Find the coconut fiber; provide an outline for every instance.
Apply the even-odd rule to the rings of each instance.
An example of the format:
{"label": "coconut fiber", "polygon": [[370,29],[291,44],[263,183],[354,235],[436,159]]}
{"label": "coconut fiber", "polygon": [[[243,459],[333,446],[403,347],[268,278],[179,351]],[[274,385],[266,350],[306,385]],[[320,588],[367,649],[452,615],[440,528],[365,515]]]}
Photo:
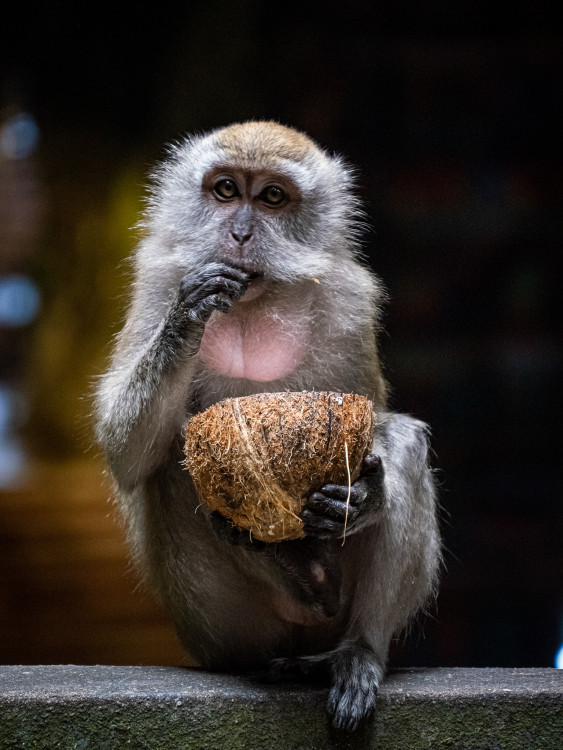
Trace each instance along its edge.
{"label": "coconut fiber", "polygon": [[348,485],[348,466],[352,482],[358,477],[363,459],[371,447],[376,419],[371,401],[360,395],[329,392],[287,392],[255,395],[224,400],[193,416],[186,427],[185,464],[191,475],[200,498],[212,510],[217,510],[238,527],[250,530],[257,539],[268,542],[304,537],[303,524],[298,515],[310,494],[328,483]]}

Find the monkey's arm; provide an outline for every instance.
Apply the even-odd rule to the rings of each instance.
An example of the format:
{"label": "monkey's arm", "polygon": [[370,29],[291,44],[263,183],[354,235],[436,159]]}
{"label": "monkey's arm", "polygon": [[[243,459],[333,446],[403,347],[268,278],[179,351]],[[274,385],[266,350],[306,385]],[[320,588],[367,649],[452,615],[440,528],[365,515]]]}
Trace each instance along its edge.
{"label": "monkey's arm", "polygon": [[[439,539],[435,507],[435,488],[428,460],[427,430],[424,424],[406,415],[385,414],[376,432],[372,450],[382,460],[366,472],[377,482],[366,490],[366,474],[362,475],[353,489],[354,508],[345,533],[352,535],[349,549],[363,573],[356,581],[347,631],[340,645],[331,652],[294,659],[292,663],[301,669],[309,669],[317,663],[327,664],[332,675],[328,706],[335,727],[352,730],[373,709],[379,684],[384,674],[390,639],[405,627],[412,615],[424,605],[434,588],[440,562]],[[306,533],[325,540],[342,538],[345,524],[345,499],[349,489],[328,484],[310,498],[304,513]]]}
{"label": "monkey's arm", "polygon": [[[100,383],[97,401],[98,419],[97,426],[98,438],[105,450],[112,473],[122,488],[131,488],[148,476],[162,461],[185,419],[185,407],[193,374],[193,358],[198,352],[206,323],[214,309],[227,313],[233,304],[246,290],[248,275],[239,269],[222,263],[211,263],[184,277],[166,315],[150,339],[144,345],[135,342],[129,331],[134,325],[126,326],[113,366]],[[134,357],[135,350],[141,351]]]}

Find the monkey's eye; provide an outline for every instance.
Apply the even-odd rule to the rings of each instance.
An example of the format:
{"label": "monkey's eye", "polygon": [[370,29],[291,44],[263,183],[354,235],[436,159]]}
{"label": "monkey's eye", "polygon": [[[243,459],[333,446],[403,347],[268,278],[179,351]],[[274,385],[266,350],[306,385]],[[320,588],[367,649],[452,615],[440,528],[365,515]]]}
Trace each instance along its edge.
{"label": "monkey's eye", "polygon": [[266,203],[270,205],[277,205],[281,203],[285,200],[286,196],[282,189],[274,185],[270,185],[265,188],[260,195],[260,198]]}
{"label": "monkey's eye", "polygon": [[213,189],[216,195],[220,198],[224,200],[228,200],[233,198],[239,195],[238,189],[235,182],[230,179],[222,179],[215,184]]}

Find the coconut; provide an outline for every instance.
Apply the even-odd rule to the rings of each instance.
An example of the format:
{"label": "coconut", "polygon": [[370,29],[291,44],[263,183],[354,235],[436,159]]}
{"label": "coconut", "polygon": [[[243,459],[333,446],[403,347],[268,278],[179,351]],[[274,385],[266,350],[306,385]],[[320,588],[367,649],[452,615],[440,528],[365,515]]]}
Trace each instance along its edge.
{"label": "coconut", "polygon": [[371,400],[355,394],[328,392],[284,392],[260,394],[224,400],[193,416],[186,425],[185,464],[191,475],[200,499],[212,510],[217,510],[235,525],[248,530],[259,540],[272,542],[305,536],[299,513],[310,494],[329,483],[347,485],[359,476],[363,459],[370,452],[376,420]]}

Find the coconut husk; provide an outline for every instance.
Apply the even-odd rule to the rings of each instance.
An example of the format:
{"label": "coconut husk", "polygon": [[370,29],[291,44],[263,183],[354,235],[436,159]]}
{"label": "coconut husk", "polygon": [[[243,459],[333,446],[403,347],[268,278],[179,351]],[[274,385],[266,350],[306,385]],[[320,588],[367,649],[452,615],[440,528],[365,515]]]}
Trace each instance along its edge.
{"label": "coconut husk", "polygon": [[299,513],[310,494],[328,483],[348,485],[348,468],[352,482],[359,476],[363,459],[371,447],[375,425],[373,403],[363,396],[330,392],[287,392],[255,395],[224,400],[193,416],[186,427],[185,464],[190,472],[200,499],[212,510],[217,510],[239,527],[250,530],[256,538],[268,542],[298,538],[305,535]]}

